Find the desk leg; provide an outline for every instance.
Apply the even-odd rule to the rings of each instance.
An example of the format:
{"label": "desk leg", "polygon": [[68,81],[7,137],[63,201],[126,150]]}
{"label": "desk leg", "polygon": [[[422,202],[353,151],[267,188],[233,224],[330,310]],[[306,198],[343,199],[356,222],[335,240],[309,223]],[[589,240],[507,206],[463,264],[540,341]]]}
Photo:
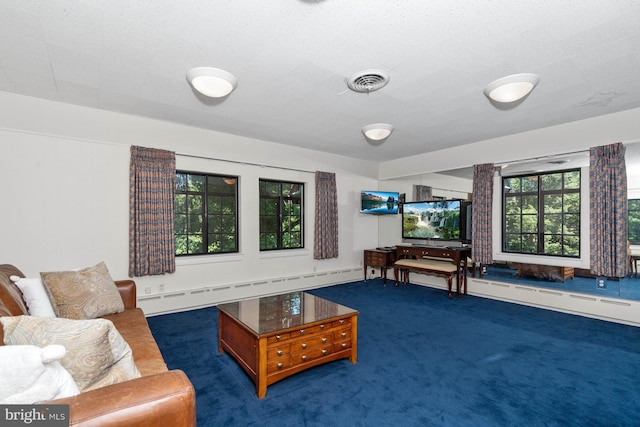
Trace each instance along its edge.
{"label": "desk leg", "polygon": [[394,271],[395,287],[398,287],[399,283],[399,268],[395,266],[394,267]]}
{"label": "desk leg", "polygon": [[[468,266],[467,257],[465,256],[464,260],[463,279],[464,295],[467,295],[467,270]],[[474,272],[475,273],[475,269]],[[475,274],[474,275],[475,278]]]}

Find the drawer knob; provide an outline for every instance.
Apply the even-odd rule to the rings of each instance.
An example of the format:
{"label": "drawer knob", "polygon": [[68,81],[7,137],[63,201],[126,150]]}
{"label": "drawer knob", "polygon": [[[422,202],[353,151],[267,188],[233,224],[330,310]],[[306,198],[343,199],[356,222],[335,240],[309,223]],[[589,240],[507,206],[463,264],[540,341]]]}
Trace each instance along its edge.
{"label": "drawer knob", "polygon": [[321,326],[320,324],[320,329],[324,329],[325,327],[325,326],[323,323]]}
{"label": "drawer knob", "polygon": [[302,358],[303,361],[306,361],[307,360],[307,356],[305,355],[303,355]]}
{"label": "drawer knob", "polygon": [[346,332],[342,332],[342,334],[341,334],[344,339],[347,335],[347,333]]}
{"label": "drawer knob", "polygon": [[322,338],[322,343],[326,343],[327,342],[327,338]]}
{"label": "drawer knob", "polygon": [[329,352],[325,349],[323,349],[322,352],[323,355],[325,355]]}
{"label": "drawer knob", "polygon": [[301,335],[305,333],[305,330],[303,329],[301,329],[300,332]]}
{"label": "drawer knob", "polygon": [[282,369],[283,368],[283,364],[282,363],[278,363],[277,366],[278,369]]}
{"label": "drawer knob", "polygon": [[341,325],[345,323],[345,320],[344,319],[340,319],[339,322]]}
{"label": "drawer knob", "polygon": [[281,336],[280,335],[276,335],[275,339],[276,337],[276,340],[280,340],[281,338]]}
{"label": "drawer knob", "polygon": [[301,345],[302,349],[306,349],[307,348],[307,344],[306,343],[302,343]]}
{"label": "drawer knob", "polygon": [[342,348],[346,348],[347,346],[347,344],[346,343],[342,343],[341,347],[342,345]]}
{"label": "drawer knob", "polygon": [[277,353],[278,356],[282,356],[283,354],[282,350],[278,350]]}

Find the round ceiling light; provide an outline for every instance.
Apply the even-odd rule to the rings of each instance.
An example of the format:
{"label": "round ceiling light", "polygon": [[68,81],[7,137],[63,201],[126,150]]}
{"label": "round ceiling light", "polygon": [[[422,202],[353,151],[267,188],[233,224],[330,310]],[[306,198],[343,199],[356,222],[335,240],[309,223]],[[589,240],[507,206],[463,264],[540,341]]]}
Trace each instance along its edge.
{"label": "round ceiling light", "polygon": [[236,77],[226,71],[215,68],[207,67],[197,67],[187,71],[187,79],[192,86],[199,92],[204,95],[209,97],[218,98],[226,96],[232,92],[237,86],[237,81]]}
{"label": "round ceiling light", "polygon": [[521,73],[504,77],[491,82],[484,90],[484,94],[491,99],[497,102],[504,103],[510,103],[521,99],[530,93],[539,82],[539,78],[536,74],[528,73]]}
{"label": "round ceiling light", "polygon": [[394,128],[392,125],[383,123],[377,123],[362,127],[362,131],[366,138],[373,141],[381,141],[389,137],[392,132],[393,132]]}

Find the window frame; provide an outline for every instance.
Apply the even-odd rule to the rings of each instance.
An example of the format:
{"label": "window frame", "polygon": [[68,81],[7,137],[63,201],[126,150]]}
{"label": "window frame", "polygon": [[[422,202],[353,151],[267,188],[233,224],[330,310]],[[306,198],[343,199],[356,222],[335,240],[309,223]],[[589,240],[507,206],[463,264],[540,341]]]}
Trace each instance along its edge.
{"label": "window frame", "polygon": [[[572,169],[548,171],[543,172],[522,174],[502,177],[501,181],[502,187],[502,253],[533,256],[558,257],[573,259],[580,259],[581,255],[582,235],[582,205],[583,201],[582,192],[582,168],[573,168]],[[507,199],[514,196],[523,198],[532,196],[537,197],[536,232],[525,232],[522,217],[528,215],[522,212],[516,215],[520,218],[520,229],[519,233],[508,232]],[[535,177],[537,181],[536,189],[532,191],[526,191],[521,188],[515,192],[508,192],[507,180],[518,178],[530,178]],[[560,233],[545,233],[545,217],[550,215],[561,215]],[[545,252],[545,236],[559,236],[562,248],[562,253],[555,253]],[[562,173],[561,189],[543,189],[543,177]],[[555,196],[561,196],[562,203],[560,212],[548,212],[545,208],[545,196]],[[576,194],[579,200],[576,212],[565,210],[565,195]],[[522,236],[526,234],[535,236],[536,252],[523,250]],[[578,221],[575,234],[565,233],[566,219],[565,215],[575,215]],[[565,173],[578,173],[578,188],[565,188]],[[565,247],[565,238],[575,238],[577,250],[575,254],[566,253]],[[517,235],[521,235],[519,251],[509,248],[509,235]]]}
{"label": "window frame", "polygon": [[[640,245],[640,227],[638,227],[637,233],[633,233],[632,229],[637,228],[632,226],[634,222],[631,221],[632,216],[640,220],[640,198],[634,198],[632,199],[628,199],[628,210],[627,214],[628,218],[628,240],[631,245]],[[637,204],[637,208],[631,208]],[[632,215],[632,212],[636,214],[637,215]],[[631,238],[633,237],[637,237],[637,239]]]}
{"label": "window frame", "polygon": [[[239,177],[231,175],[210,173],[196,171],[176,170],[176,184],[175,195],[176,199],[183,194],[202,197],[202,224],[201,233],[189,233],[188,224],[188,218],[185,225],[187,232],[179,234],[187,237],[187,253],[177,254],[178,246],[177,242],[178,236],[177,225],[174,230],[174,236],[175,248],[174,253],[177,258],[181,258],[205,256],[231,254],[240,253],[239,226]],[[233,205],[234,213],[234,233],[213,233],[209,232],[210,227],[209,220],[214,214],[209,213],[209,202],[210,197],[228,197],[230,193],[218,192],[209,191],[210,185],[210,179],[218,179],[223,180],[227,179],[234,180],[234,201]],[[189,175],[199,177],[203,177],[205,181],[203,191],[179,190],[178,175]],[[209,238],[211,234],[228,235],[233,235],[233,248],[210,252],[208,248],[210,244]],[[190,235],[202,235],[202,246],[203,252],[189,253],[189,247],[188,240]],[[174,200],[174,224],[176,224],[178,215],[183,215],[186,213],[176,211],[178,203]],[[225,214],[221,213],[215,216],[219,217],[220,225],[222,227]],[[187,207],[186,216],[196,214],[190,214]]]}
{"label": "window frame", "polygon": [[[305,205],[305,186],[303,182],[274,179],[260,178],[258,185],[259,209],[258,244],[260,252],[278,251],[285,250],[297,250],[305,248],[305,227],[304,223],[305,219],[304,209]],[[283,228],[283,210],[284,202],[288,200],[293,201],[299,200],[300,209],[299,238],[300,245],[296,246],[284,247],[283,238],[286,232]],[[275,231],[276,237],[276,247],[268,248],[263,247],[263,236],[267,234],[273,234],[273,231],[264,231],[263,226],[265,224],[264,219],[269,217],[276,217],[277,230]],[[263,215],[263,200],[277,200],[277,211],[276,215]],[[263,184],[279,184],[279,189],[278,196],[273,196],[267,197],[263,196],[262,187]],[[299,197],[292,197],[283,195],[283,185],[295,186],[299,186],[301,193]]]}

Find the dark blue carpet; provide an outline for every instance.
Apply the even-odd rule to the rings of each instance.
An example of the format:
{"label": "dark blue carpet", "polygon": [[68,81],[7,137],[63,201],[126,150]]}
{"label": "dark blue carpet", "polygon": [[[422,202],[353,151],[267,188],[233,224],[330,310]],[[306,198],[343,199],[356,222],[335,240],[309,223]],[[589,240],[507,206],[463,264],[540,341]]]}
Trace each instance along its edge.
{"label": "dark blue carpet", "polygon": [[358,363],[354,365],[345,359],[314,368],[269,386],[266,398],[258,399],[252,382],[231,357],[217,352],[217,308],[210,308],[148,318],[149,323],[169,367],[184,370],[196,387],[198,426],[334,426],[640,426],[640,329],[628,326],[470,296],[449,301],[444,291],[415,285],[385,286],[379,279],[316,289],[313,294],[359,310]]}

